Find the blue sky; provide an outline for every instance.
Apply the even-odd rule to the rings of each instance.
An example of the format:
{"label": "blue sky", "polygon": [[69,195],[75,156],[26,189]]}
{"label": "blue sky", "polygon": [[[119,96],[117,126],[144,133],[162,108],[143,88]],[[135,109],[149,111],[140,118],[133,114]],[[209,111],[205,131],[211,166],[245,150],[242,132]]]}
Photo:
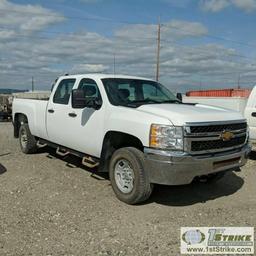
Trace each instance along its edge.
{"label": "blue sky", "polygon": [[174,90],[184,91],[189,89],[233,87],[237,85],[239,76],[242,87],[251,87],[256,76],[256,57],[255,53],[256,39],[255,29],[256,19],[256,0],[151,0],[147,1],[139,0],[120,1],[114,0],[77,0],[73,1],[59,0],[32,1],[24,0],[14,1],[0,0],[0,9],[2,13],[0,21],[0,74],[2,78],[0,82],[0,88],[27,88],[32,75],[34,75],[38,89],[47,89],[52,80],[64,73],[113,72],[113,60],[115,56],[118,73],[141,75],[154,78],[156,49],[156,36],[158,17],[161,17],[161,31],[163,40],[161,46],[161,81]]}

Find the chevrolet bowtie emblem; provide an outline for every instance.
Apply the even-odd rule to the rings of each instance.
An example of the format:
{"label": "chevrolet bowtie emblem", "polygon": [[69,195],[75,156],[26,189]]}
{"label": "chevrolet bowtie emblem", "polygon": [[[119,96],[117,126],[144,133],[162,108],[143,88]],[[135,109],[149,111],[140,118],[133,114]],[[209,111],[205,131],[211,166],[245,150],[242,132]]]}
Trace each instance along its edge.
{"label": "chevrolet bowtie emblem", "polygon": [[222,139],[224,141],[230,141],[233,137],[234,139],[234,133],[227,131],[223,131],[220,135],[220,139]]}

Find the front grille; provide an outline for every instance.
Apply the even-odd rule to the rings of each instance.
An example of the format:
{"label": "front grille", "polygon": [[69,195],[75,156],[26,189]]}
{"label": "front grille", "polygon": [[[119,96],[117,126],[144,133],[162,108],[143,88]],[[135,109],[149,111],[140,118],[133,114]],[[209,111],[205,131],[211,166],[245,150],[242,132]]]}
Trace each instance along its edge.
{"label": "front grille", "polygon": [[247,129],[247,124],[245,121],[244,123],[226,124],[217,125],[201,126],[191,126],[190,128],[190,132],[191,134],[196,133],[213,133],[227,131],[245,130]]}
{"label": "front grille", "polygon": [[224,141],[220,139],[218,140],[212,140],[192,141],[191,144],[191,151],[195,151],[193,152],[200,151],[215,150],[229,148],[237,146],[242,145],[246,142],[246,135],[244,136],[234,138],[229,141]]}

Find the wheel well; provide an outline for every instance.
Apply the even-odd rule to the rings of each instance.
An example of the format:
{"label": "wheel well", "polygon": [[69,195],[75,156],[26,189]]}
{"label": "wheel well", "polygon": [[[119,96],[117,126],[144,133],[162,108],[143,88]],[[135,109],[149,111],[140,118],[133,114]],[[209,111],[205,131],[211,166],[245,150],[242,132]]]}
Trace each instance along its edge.
{"label": "wheel well", "polygon": [[14,137],[17,138],[19,137],[19,130],[22,123],[28,123],[28,120],[26,115],[21,113],[16,113],[14,117],[14,123],[13,121],[14,127]]}
{"label": "wheel well", "polygon": [[100,161],[100,171],[107,172],[108,172],[108,168],[110,159],[115,150],[125,147],[134,147],[142,151],[143,151],[143,145],[141,141],[136,137],[132,135],[125,133],[114,131],[110,131],[108,132],[107,132],[104,138],[103,143]]}

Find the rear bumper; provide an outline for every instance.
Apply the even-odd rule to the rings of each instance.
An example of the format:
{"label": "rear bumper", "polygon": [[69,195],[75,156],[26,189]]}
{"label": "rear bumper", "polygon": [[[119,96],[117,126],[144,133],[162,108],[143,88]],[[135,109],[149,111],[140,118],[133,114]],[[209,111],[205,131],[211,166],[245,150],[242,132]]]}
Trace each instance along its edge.
{"label": "rear bumper", "polygon": [[184,153],[178,153],[167,151],[156,150],[156,149],[145,148],[144,151],[146,162],[146,169],[149,174],[149,179],[151,183],[161,184],[168,185],[179,185],[188,184],[192,182],[195,177],[197,177],[219,172],[238,169],[240,167],[246,164],[251,148],[248,144],[242,148],[228,152],[224,152],[216,154],[206,155],[194,156]]}

